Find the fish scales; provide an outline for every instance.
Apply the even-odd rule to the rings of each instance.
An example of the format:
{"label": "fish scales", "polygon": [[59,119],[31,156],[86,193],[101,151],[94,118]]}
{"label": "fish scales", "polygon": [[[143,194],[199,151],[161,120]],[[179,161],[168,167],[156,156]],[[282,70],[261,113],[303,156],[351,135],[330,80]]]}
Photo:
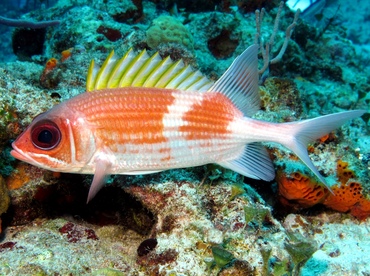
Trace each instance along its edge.
{"label": "fish scales", "polygon": [[218,161],[217,155],[221,159],[226,155],[235,155],[235,144],[232,140],[233,135],[228,129],[230,122],[235,118],[235,114],[242,115],[226,97],[218,93],[211,93],[207,94],[196,92],[170,91],[163,89],[118,88],[100,92],[84,94],[67,104],[69,108],[79,112],[89,126],[94,130],[93,134],[96,147],[108,147],[116,156],[118,163],[111,168],[112,172],[118,171],[124,165],[138,170],[143,166],[153,169],[162,169],[183,166],[189,164],[201,164],[212,161]]}

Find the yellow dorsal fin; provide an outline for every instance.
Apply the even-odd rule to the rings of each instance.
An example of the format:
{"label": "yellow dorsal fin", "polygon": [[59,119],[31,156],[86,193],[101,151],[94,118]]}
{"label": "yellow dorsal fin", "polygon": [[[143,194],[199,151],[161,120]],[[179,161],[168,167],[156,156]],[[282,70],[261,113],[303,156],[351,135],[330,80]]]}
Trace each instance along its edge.
{"label": "yellow dorsal fin", "polygon": [[96,68],[94,60],[91,60],[87,75],[86,86],[86,91],[88,92],[94,90],[94,86],[96,73]]}
{"label": "yellow dorsal fin", "polygon": [[132,49],[130,49],[122,58],[116,61],[114,66],[112,69],[106,88],[113,88],[118,87],[119,84],[122,77],[126,72],[130,63],[134,59],[135,55]]}
{"label": "yellow dorsal fin", "polygon": [[136,55],[131,48],[122,58],[117,58],[113,50],[108,56],[100,68],[96,66],[94,60],[91,61],[87,76],[86,88],[87,92],[97,91],[108,88],[127,87],[133,86],[138,87],[145,87],[162,88],[188,90],[207,91],[213,84],[210,80],[201,73],[190,66],[185,66],[183,60],[172,61],[170,57],[162,59],[157,52],[153,56],[149,56],[145,49]]}
{"label": "yellow dorsal fin", "polygon": [[116,61],[116,59],[114,55],[114,51],[111,51],[111,52],[101,67],[98,71],[96,76],[95,81],[94,89],[97,90],[102,89],[107,87],[107,83],[110,76],[110,74],[114,65]]}

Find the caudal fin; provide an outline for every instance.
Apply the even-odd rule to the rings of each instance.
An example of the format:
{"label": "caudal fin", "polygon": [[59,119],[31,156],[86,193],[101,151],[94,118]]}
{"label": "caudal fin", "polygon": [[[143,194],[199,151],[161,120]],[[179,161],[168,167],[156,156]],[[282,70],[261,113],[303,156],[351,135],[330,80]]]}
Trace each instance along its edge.
{"label": "caudal fin", "polygon": [[308,155],[307,150],[307,144],[321,137],[345,123],[347,121],[358,117],[362,115],[368,111],[364,110],[354,110],[344,112],[336,113],[312,119],[305,120],[297,122],[287,123],[284,124],[285,127],[288,126],[291,135],[291,139],[287,139],[279,142],[294,152],[319,179],[327,186],[326,182],[323,176],[319,173],[317,169],[312,162]]}

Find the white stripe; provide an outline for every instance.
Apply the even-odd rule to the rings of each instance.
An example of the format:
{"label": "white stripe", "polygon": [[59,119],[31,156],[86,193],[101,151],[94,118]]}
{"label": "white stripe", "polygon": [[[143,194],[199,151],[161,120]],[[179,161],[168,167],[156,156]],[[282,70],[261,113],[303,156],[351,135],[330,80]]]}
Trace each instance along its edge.
{"label": "white stripe", "polygon": [[203,94],[199,93],[197,97],[194,93],[192,93],[181,91],[173,91],[172,95],[175,99],[172,105],[168,106],[168,113],[165,114],[163,120],[164,131],[163,135],[167,138],[169,142],[168,146],[171,150],[171,156],[172,162],[178,161],[184,155],[184,151],[188,152],[192,150],[190,147],[189,140],[188,142],[183,134],[184,133],[180,133],[179,127],[183,126],[187,124],[187,122],[183,120],[184,115],[191,110],[194,105],[201,102],[203,99]]}
{"label": "white stripe", "polygon": [[71,164],[76,164],[76,150],[75,141],[72,129],[71,124],[69,119],[66,119],[66,121],[68,128],[69,135],[70,141],[71,157],[70,155],[71,161],[70,159]]}

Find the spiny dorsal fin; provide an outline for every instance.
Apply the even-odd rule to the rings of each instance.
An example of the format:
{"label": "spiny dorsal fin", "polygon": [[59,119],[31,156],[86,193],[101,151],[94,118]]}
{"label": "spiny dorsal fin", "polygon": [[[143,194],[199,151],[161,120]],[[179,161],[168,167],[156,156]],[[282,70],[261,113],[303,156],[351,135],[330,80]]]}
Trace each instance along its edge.
{"label": "spiny dorsal fin", "polygon": [[185,66],[183,60],[172,61],[170,57],[162,59],[157,52],[153,56],[149,56],[145,49],[136,55],[131,48],[120,60],[112,51],[106,59],[100,68],[96,67],[94,60],[92,60],[88,71],[86,87],[87,92],[98,91],[106,88],[129,87],[149,87],[187,90],[206,91],[214,84],[200,72],[195,70],[189,65]]}

